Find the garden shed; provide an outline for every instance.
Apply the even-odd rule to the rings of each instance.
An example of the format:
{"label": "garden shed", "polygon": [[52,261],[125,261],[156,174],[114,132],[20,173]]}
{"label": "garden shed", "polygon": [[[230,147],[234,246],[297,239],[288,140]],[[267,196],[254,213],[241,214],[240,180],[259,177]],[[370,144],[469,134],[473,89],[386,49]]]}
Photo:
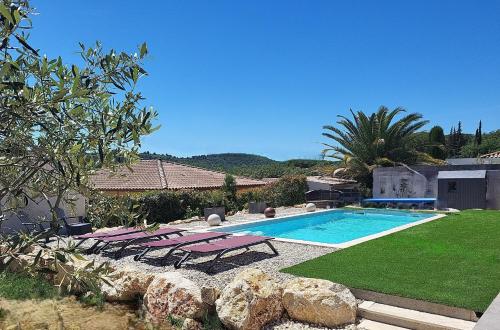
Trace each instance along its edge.
{"label": "garden shed", "polygon": [[438,195],[437,199],[439,208],[471,209],[476,208],[482,209],[486,208],[486,193],[487,189],[486,174],[487,170],[464,170],[462,171],[439,171],[437,179],[438,179]]}

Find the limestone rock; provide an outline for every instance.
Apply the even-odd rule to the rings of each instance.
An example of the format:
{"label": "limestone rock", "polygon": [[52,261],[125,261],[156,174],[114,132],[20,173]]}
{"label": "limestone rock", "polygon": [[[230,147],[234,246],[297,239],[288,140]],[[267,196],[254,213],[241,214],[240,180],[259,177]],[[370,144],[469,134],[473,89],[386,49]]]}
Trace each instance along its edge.
{"label": "limestone rock", "polygon": [[203,286],[201,289],[201,294],[202,300],[206,305],[210,306],[214,306],[216,301],[219,297],[221,293],[220,289],[216,287]]}
{"label": "limestone rock", "polygon": [[181,330],[202,330],[203,328],[201,323],[200,322],[190,318],[188,318],[184,320]]}
{"label": "limestone rock", "polygon": [[206,312],[206,306],[202,300],[201,289],[192,281],[183,277],[180,273],[174,272],[168,272],[157,275],[150,284],[144,297],[144,304],[148,313],[148,317],[154,322],[161,321],[165,319],[169,315],[180,318],[190,318],[200,320]]}
{"label": "limestone rock", "polygon": [[348,288],[342,285],[325,280],[304,278],[296,278],[287,282],[284,287],[283,294],[283,304],[290,318],[298,321],[323,325],[329,327],[335,327],[344,324],[354,323],[356,318],[356,313],[357,307],[355,298]]}
{"label": "limestone rock", "polygon": [[249,268],[237,275],[232,282],[223,289],[221,295],[216,302],[216,309],[219,317],[223,324],[230,329],[247,330],[261,329],[266,324],[281,317],[284,311],[281,299],[282,290],[277,283],[261,270]]}
{"label": "limestone rock", "polygon": [[112,286],[104,283],[101,289],[108,301],[130,301],[134,300],[138,297],[142,297],[146,292],[148,287],[153,280],[154,275],[126,268],[114,272],[110,274],[111,282]]}

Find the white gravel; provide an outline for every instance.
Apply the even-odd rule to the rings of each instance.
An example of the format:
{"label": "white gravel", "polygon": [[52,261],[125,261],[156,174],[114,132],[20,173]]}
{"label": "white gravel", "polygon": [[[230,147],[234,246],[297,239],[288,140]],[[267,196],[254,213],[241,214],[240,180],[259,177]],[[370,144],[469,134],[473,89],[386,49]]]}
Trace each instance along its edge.
{"label": "white gravel", "polygon": [[[163,255],[169,250],[161,249],[152,251],[142,260],[138,262],[133,260],[134,255],[138,253],[137,247],[129,247],[121,259],[113,259],[113,248],[98,255],[90,255],[89,258],[94,258],[98,262],[108,261],[117,269],[124,268],[133,269],[149,273],[159,273],[173,271],[179,272],[199,285],[223,288],[228,283],[240,272],[246,267],[259,268],[281,282],[294,277],[292,275],[281,273],[281,269],[303,262],[328,253],[335,252],[335,248],[285,242],[279,241],[271,241],[279,253],[278,257],[274,255],[266,245],[253,247],[248,251],[237,251],[226,255],[214,268],[210,275],[204,271],[214,256],[193,259],[177,271],[172,265],[179,257],[171,257],[167,266],[161,266],[158,257]],[[263,330],[320,330],[329,328],[297,322],[284,317],[284,318],[265,326]],[[203,220],[189,219],[191,220],[182,220],[162,226],[172,226],[192,231],[207,228],[207,223]],[[264,214],[249,214],[245,212],[240,212],[232,216],[226,217],[226,224],[240,224],[251,220],[264,219]],[[304,205],[299,207],[277,208],[277,216],[305,213]],[[336,329],[342,330],[355,330],[359,329],[355,324]],[[81,247],[88,247],[94,242],[89,242]]]}
{"label": "white gravel", "polygon": [[[254,246],[248,251],[242,250],[229,253],[215,266],[209,275],[205,270],[214,256],[191,259],[181,268],[177,270],[172,265],[179,257],[171,257],[169,263],[165,266],[161,266],[158,257],[164,255],[169,249],[160,249],[152,251],[141,260],[137,262],[133,260],[133,256],[139,252],[138,247],[131,247],[126,250],[123,257],[119,259],[113,259],[113,249],[103,251],[98,255],[89,255],[99,262],[108,261],[117,269],[124,267],[135,269],[150,273],[158,273],[172,271],[177,271],[201,286],[212,286],[222,288],[246,267],[258,268],[280,280],[291,278],[293,276],[279,272],[283,268],[297,264],[334,251],[334,248],[275,241],[271,242],[280,254],[276,257],[266,245]],[[240,213],[226,218],[228,224],[237,223],[243,223],[249,220],[264,218],[261,214]],[[183,221],[167,225],[190,230],[195,230],[207,227],[206,222],[202,220],[189,222]],[[293,208],[278,208],[276,213],[280,216],[301,213],[305,212],[303,207],[295,207]],[[92,242],[87,243],[81,246],[89,246]]]}

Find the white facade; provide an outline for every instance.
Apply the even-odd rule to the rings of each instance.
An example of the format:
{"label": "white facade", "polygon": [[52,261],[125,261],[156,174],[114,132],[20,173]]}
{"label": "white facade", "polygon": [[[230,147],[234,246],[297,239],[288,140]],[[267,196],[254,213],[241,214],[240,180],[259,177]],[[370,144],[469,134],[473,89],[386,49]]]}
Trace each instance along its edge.
{"label": "white facade", "polygon": [[[44,199],[39,199],[35,201],[29,199],[27,206],[21,210],[28,215],[33,221],[44,219],[50,219],[50,209],[47,203]],[[81,194],[72,194],[71,198],[75,200],[72,204],[62,204],[61,208],[64,210],[67,216],[73,216],[77,217],[81,216],[86,217],[86,200]],[[7,232],[16,232],[24,228],[19,217],[15,214],[11,213],[6,214],[6,220],[1,223],[0,232],[6,233]]]}

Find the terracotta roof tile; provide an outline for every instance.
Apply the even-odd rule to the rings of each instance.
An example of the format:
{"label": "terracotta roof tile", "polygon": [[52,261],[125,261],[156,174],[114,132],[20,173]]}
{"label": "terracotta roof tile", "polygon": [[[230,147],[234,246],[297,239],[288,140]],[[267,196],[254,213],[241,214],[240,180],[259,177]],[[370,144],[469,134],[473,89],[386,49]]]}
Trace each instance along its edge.
{"label": "terracotta roof tile", "polygon": [[[142,160],[131,166],[132,172],[125,167],[120,168],[115,174],[104,170],[99,172],[93,176],[92,180],[96,189],[103,190],[128,190],[132,191],[142,190],[181,189],[199,189],[218,188],[222,186],[224,181],[225,173],[200,168],[181,164],[157,160]],[[248,178],[235,176],[237,187],[244,187],[261,186],[267,184],[262,181]]]}

